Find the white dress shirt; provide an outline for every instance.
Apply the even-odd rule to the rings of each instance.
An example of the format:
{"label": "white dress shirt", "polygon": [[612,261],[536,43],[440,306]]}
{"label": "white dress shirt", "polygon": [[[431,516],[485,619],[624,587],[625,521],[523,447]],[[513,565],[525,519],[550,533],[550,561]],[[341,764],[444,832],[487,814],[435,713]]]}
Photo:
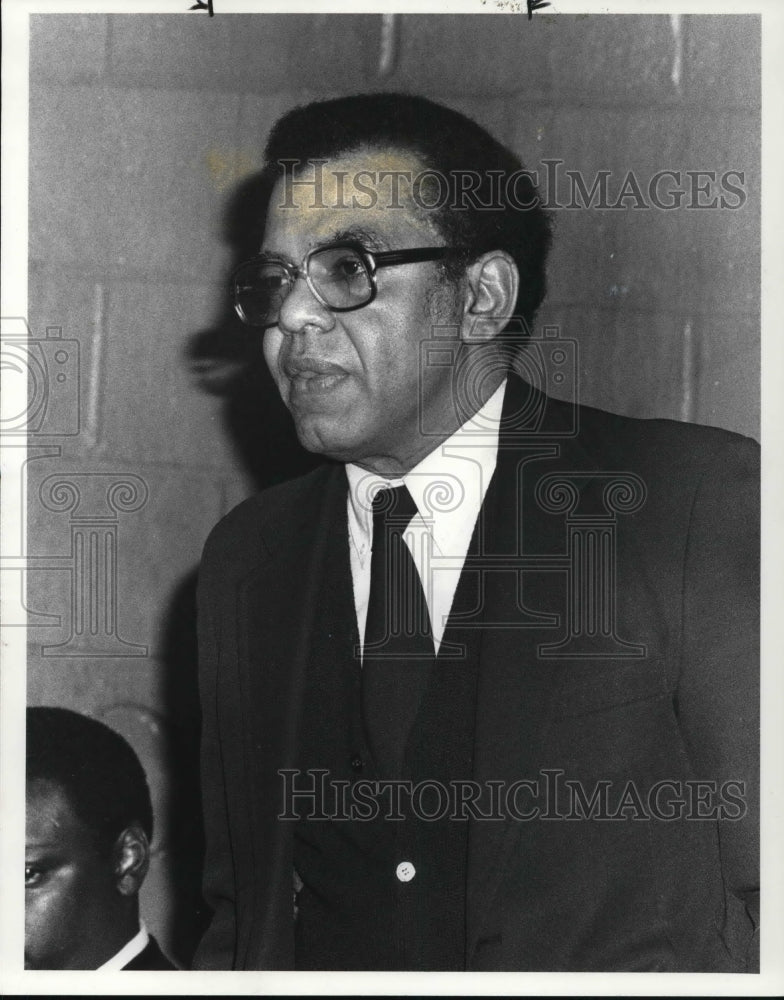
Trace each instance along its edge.
{"label": "white dress shirt", "polygon": [[450,437],[439,445],[401,479],[386,479],[352,464],[346,466],[349,488],[347,508],[352,579],[359,636],[363,643],[369,598],[373,524],[372,501],[379,489],[406,485],[419,512],[411,521],[404,536],[421,579],[428,606],[436,653],[440,646],[477,518],[496,464],[501,416],[506,382],[504,382],[483,406]]}
{"label": "white dress shirt", "polygon": [[96,971],[113,971],[123,969],[129,962],[140,954],[146,948],[149,941],[149,934],[146,927],[142,921],[139,930],[135,936],[131,939],[116,953],[107,961],[99,967]]}

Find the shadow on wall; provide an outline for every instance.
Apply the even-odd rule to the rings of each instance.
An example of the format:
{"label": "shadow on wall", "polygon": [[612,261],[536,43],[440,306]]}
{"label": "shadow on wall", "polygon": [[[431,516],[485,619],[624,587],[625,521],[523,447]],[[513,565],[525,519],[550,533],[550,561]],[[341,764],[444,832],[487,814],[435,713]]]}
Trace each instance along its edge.
{"label": "shadow on wall", "polygon": [[[175,734],[169,759],[170,786],[168,812],[172,819],[170,834],[171,880],[174,893],[171,909],[171,945],[173,956],[187,969],[209,918],[209,911],[200,894],[204,847],[199,780],[199,739],[200,719],[197,672],[196,593],[198,571],[196,566],[176,587],[164,619],[164,683],[163,708]],[[321,460],[300,447],[292,422],[264,362],[261,346],[263,332],[245,326],[237,317],[228,293],[217,305],[215,325],[195,333],[186,346],[186,362],[196,374],[205,392],[223,397],[225,428],[255,489],[260,490],[309,471]],[[242,183],[229,201],[225,219],[225,238],[231,247],[234,266],[258,252],[264,227],[264,212],[269,192],[259,174]]]}
{"label": "shadow on wall", "polygon": [[[255,487],[261,489],[309,471],[322,460],[301,449],[292,422],[264,362],[262,351],[263,331],[246,326],[238,319],[228,292],[219,303],[215,325],[194,335],[188,346],[188,360],[206,392],[224,396],[226,428]],[[258,253],[264,229],[266,208],[271,191],[269,183],[262,174],[255,174],[238,187],[229,201],[224,221],[224,237],[232,250],[233,267]]]}

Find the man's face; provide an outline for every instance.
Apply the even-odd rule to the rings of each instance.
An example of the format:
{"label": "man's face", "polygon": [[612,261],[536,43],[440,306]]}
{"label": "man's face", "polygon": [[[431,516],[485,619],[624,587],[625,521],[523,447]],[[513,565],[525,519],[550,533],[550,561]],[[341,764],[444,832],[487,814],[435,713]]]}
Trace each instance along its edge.
{"label": "man's face", "polygon": [[[452,368],[428,371],[426,414],[420,414],[420,344],[433,336],[433,325],[457,325],[462,313],[462,290],[443,281],[434,262],[380,268],[376,275],[378,294],[370,304],[352,312],[333,312],[318,302],[302,279],[297,281],[281,308],[278,324],[265,332],[264,356],[284,401],[293,416],[300,441],[309,450],[391,475],[408,470],[438,443],[421,432],[423,415],[427,428],[452,424]],[[425,212],[401,195],[402,207],[392,208],[389,182],[372,185],[365,174],[360,180],[377,191],[377,204],[370,209],[352,205],[353,179],[359,171],[410,170],[414,177],[423,167],[412,155],[398,151],[365,149],[329,161],[324,168],[322,205],[318,207],[313,187],[293,187],[294,208],[280,208],[285,196],[280,182],[271,199],[262,249],[299,264],[308,250],[337,239],[355,238],[373,252],[444,245]],[[311,168],[305,167],[299,179],[311,178]],[[370,198],[358,198],[364,205]]]}
{"label": "man's face", "polygon": [[111,860],[96,845],[94,833],[79,819],[59,786],[49,781],[37,780],[28,784],[27,805],[25,880],[25,969],[92,969],[101,964],[100,950],[106,938],[107,916],[117,895]]}

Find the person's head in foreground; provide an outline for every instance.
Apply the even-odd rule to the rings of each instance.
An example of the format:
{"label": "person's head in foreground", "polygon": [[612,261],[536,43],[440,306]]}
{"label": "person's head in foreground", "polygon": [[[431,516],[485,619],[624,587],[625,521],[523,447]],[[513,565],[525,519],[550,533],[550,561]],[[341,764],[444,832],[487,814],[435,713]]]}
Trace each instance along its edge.
{"label": "person's head in foreground", "polygon": [[264,225],[260,254],[234,272],[235,305],[243,320],[264,331],[264,355],[306,449],[392,476],[407,471],[478,409],[503,382],[509,362],[509,336],[528,329],[545,293],[545,263],[551,231],[530,176],[517,158],[471,119],[423,98],[394,93],[349,96],[293,109],[275,125],[266,148]]}
{"label": "person's head in foreground", "polygon": [[142,766],[128,743],[106,725],[69,710],[48,707],[27,709],[25,909],[25,969],[99,969],[140,932],[138,894],[148,869],[153,822],[150,794]]}

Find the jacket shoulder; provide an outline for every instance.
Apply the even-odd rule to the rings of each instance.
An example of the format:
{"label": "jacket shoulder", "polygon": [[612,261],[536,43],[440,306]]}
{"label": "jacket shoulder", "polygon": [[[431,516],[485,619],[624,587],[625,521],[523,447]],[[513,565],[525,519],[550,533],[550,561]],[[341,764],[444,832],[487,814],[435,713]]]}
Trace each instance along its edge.
{"label": "jacket shoulder", "polygon": [[661,418],[650,419],[630,417],[582,405],[577,408],[577,438],[586,450],[600,459],[603,466],[614,464],[619,468],[670,469],[672,473],[681,472],[689,479],[700,476],[718,464],[729,468],[740,467],[752,471],[758,466],[760,447],[755,440],[722,428]]}
{"label": "jacket shoulder", "polygon": [[293,511],[299,511],[311,504],[316,503],[343,468],[332,463],[325,463],[305,475],[280,483],[248,498],[229,511],[214,527],[205,542],[202,560],[203,564],[219,560],[241,569],[258,550],[264,529],[268,531],[278,523],[285,523]]}

